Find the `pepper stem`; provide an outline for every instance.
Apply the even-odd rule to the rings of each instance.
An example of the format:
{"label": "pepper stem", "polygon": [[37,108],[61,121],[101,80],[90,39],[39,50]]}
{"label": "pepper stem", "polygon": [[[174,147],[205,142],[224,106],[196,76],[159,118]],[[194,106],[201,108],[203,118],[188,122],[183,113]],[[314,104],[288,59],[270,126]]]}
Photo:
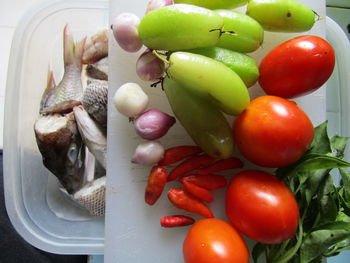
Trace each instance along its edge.
{"label": "pepper stem", "polygon": [[162,56],[155,50],[152,51],[152,52],[156,57],[162,61],[167,64],[170,64],[170,62]]}
{"label": "pepper stem", "polygon": [[316,11],[312,10],[313,12],[316,16],[315,22],[319,21],[324,19],[326,17],[321,17]]}

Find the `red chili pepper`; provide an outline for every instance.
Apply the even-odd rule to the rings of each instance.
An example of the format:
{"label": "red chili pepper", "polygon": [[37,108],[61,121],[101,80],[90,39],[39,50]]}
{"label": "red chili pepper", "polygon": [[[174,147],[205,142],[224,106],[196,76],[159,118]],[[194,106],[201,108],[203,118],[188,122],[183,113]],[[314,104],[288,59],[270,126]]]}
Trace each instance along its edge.
{"label": "red chili pepper", "polygon": [[201,215],[204,217],[210,218],[214,217],[213,213],[212,212],[209,207],[208,207],[202,202],[198,199],[194,197],[190,194],[186,192],[182,189],[171,188],[168,192],[168,197],[172,204],[178,208],[181,209],[194,213]]}
{"label": "red chili pepper", "polygon": [[166,183],[168,174],[166,168],[165,168],[161,166],[154,166],[152,169],[148,178],[148,183],[146,187],[145,194],[145,202],[150,205],[152,205],[158,200],[162,193]]}
{"label": "red chili pepper", "polygon": [[185,181],[190,182],[194,184],[204,188],[208,190],[213,190],[225,187],[227,183],[227,181],[225,177],[221,175],[216,175],[212,174],[208,175],[204,175],[192,174],[194,175],[189,175],[181,178],[180,181],[182,183]]}
{"label": "red chili pepper", "polygon": [[187,216],[181,215],[175,215],[171,216],[166,216],[160,219],[160,225],[163,227],[169,228],[170,227],[177,227],[190,225],[194,223],[196,221],[192,218]]}
{"label": "red chili pepper", "polygon": [[184,186],[184,190],[191,194],[202,201],[207,202],[209,203],[214,201],[214,199],[210,191],[204,188],[185,180],[182,181],[182,182]]}
{"label": "red chili pepper", "polygon": [[209,166],[198,170],[197,173],[200,174],[209,174],[216,173],[216,172],[228,170],[242,168],[244,165],[244,163],[239,159],[235,157],[231,157],[231,158],[219,160],[215,162]]}
{"label": "red chili pepper", "polygon": [[165,150],[163,158],[159,161],[158,165],[160,165],[164,166],[173,164],[179,161],[198,153],[202,152],[201,148],[197,146],[185,145],[183,146],[178,146],[170,148],[166,150]]}
{"label": "red chili pepper", "polygon": [[174,168],[170,173],[168,177],[168,181],[172,181],[176,179],[181,176],[182,176],[199,168],[208,166],[214,162],[215,160],[214,158],[205,154],[203,155],[194,156],[184,161]]}

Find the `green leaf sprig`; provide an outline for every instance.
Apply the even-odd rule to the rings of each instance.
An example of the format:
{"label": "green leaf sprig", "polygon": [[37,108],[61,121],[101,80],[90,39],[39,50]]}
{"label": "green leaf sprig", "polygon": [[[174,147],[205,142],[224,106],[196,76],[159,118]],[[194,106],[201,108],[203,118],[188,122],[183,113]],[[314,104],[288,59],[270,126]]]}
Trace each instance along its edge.
{"label": "green leaf sprig", "polygon": [[278,168],[275,173],[293,192],[298,203],[300,212],[299,228],[297,234],[292,238],[280,244],[272,245],[257,243],[253,249],[252,256],[255,263],[258,263],[264,253],[265,259],[267,263],[321,263],[323,258],[335,256],[345,250],[350,249],[350,173],[343,168],[350,167],[350,163],[343,160],[346,145],[348,138],[337,135],[329,137],[327,131],[327,121],[315,128],[314,139],[309,149],[299,161],[287,167]]}

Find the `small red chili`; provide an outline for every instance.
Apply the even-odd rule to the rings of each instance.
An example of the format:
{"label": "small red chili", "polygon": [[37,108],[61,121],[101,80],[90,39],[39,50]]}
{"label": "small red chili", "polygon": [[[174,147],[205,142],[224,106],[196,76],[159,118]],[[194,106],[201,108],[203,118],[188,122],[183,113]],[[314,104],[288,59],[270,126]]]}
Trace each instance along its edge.
{"label": "small red chili", "polygon": [[170,227],[177,227],[190,225],[194,223],[196,221],[192,218],[187,216],[181,215],[174,215],[172,216],[166,216],[161,218],[160,221],[160,225],[163,227],[169,228]]}
{"label": "small red chili", "polygon": [[178,208],[181,209],[185,210],[189,212],[195,213],[204,217],[211,218],[215,216],[213,214],[209,207],[206,206],[203,202],[186,192],[182,189],[171,188],[168,192],[168,197],[171,203]]}
{"label": "small red chili", "polygon": [[186,158],[198,153],[202,152],[201,148],[197,146],[185,145],[181,146],[178,146],[170,148],[166,150],[165,150],[163,158],[159,161],[158,165],[160,165],[164,166],[173,164]]}
{"label": "small red chili", "polygon": [[202,201],[210,203],[214,201],[214,199],[210,191],[204,188],[185,180],[182,181],[182,182],[184,186],[184,190],[191,194]]}
{"label": "small red chili", "polygon": [[184,161],[174,168],[170,173],[168,177],[168,181],[172,181],[176,179],[181,176],[182,176],[199,168],[208,166],[214,162],[215,160],[214,158],[204,154],[205,155],[200,155],[194,156]]}
{"label": "small red chili", "polygon": [[239,159],[235,157],[231,157],[231,158],[219,160],[210,165],[210,166],[199,169],[197,171],[198,174],[210,174],[222,171],[234,169],[238,169],[243,167],[244,165],[244,163]]}
{"label": "small red chili", "polygon": [[226,178],[224,176],[220,175],[210,174],[211,175],[206,175],[190,174],[192,175],[185,176],[180,179],[181,184],[185,181],[190,182],[194,184],[204,188],[208,190],[214,190],[222,188],[226,186],[227,182]]}
{"label": "small red chili", "polygon": [[145,190],[145,201],[147,204],[152,205],[158,200],[162,193],[167,181],[168,174],[166,168],[161,166],[154,166],[152,169],[148,178],[148,183]]}

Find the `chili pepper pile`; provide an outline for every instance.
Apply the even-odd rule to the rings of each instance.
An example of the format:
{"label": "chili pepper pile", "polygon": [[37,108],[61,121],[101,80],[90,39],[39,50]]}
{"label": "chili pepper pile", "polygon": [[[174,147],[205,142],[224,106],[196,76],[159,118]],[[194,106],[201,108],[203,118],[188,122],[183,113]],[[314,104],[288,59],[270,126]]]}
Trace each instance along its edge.
{"label": "chili pepper pile", "polygon": [[[154,205],[162,194],[167,182],[178,180],[183,186],[182,188],[171,188],[167,194],[169,200],[176,208],[208,218],[214,217],[213,212],[205,203],[210,203],[215,201],[211,191],[227,186],[226,178],[222,175],[214,173],[241,168],[245,165],[241,160],[235,157],[217,160],[203,153],[198,146],[183,145],[170,148],[165,151],[163,157],[157,165],[153,166],[150,172],[147,185],[145,191],[145,202],[149,205]],[[160,219],[160,223],[162,227],[169,227],[184,226],[195,223],[195,219],[182,215],[176,215],[172,216],[166,216]],[[170,172],[169,166],[178,163]]]}

